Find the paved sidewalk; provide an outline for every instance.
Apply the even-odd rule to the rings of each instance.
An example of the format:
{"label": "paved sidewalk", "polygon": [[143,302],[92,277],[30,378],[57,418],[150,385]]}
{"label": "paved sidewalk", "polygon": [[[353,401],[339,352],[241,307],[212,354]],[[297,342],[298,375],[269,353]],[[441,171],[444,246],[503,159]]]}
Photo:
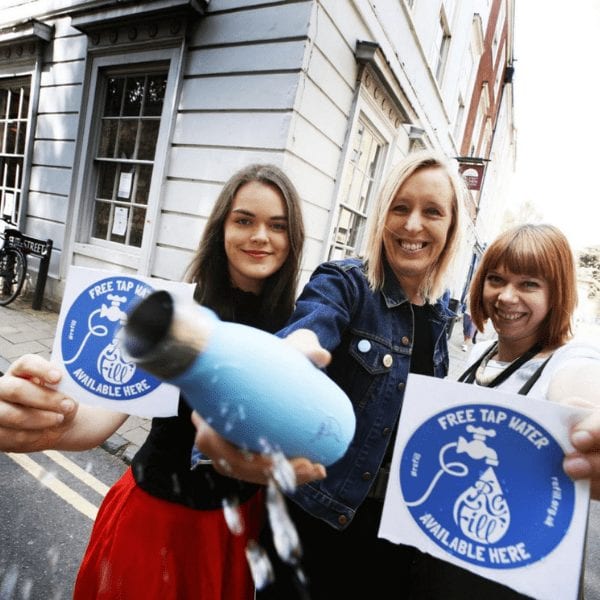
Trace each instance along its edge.
{"label": "paved sidewalk", "polygon": [[[31,299],[20,297],[16,301],[5,307],[0,305],[0,372],[5,372],[12,361],[25,353],[34,353],[50,359],[58,317],[58,313],[46,307],[39,311],[31,309]],[[150,419],[134,416],[130,416],[120,429],[103,444],[104,448],[110,452],[121,457],[129,464],[135,453],[146,438],[150,427]],[[449,345],[450,351],[450,378],[455,379],[462,373],[467,353],[461,351],[462,337],[462,325],[460,319],[454,325]]]}

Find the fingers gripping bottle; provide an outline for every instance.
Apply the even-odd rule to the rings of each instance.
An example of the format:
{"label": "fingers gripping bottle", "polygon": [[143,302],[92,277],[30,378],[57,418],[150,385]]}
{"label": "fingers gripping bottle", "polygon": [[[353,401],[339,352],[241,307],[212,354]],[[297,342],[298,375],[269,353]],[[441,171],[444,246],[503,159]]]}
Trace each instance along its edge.
{"label": "fingers gripping bottle", "polygon": [[248,326],[221,321],[211,310],[194,303],[178,303],[167,291],[157,291],[145,298],[130,311],[120,337],[125,352],[138,366],[161,380],[179,387],[188,403],[219,433],[234,444],[254,452],[281,451],[288,457],[303,456],[327,466],[341,458],[351,442],[355,428],[355,416],[350,400],[340,388],[300,352],[276,336]]}

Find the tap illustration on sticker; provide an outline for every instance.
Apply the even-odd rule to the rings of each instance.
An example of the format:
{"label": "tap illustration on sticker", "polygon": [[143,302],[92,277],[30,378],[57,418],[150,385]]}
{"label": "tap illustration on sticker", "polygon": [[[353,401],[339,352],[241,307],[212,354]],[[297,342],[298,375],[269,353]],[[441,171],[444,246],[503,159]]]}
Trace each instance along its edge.
{"label": "tap illustration on sticker", "polygon": [[441,412],[424,422],[411,436],[402,454],[399,475],[401,491],[409,512],[422,531],[444,551],[478,566],[499,569],[522,567],[540,560],[552,552],[566,535],[573,515],[575,496],[574,484],[562,470],[564,451],[550,433],[532,419],[519,412],[493,405],[472,404],[455,407]]}
{"label": "tap illustration on sticker", "polygon": [[158,379],[141,370],[123,354],[118,341],[118,334],[125,321],[127,312],[133,305],[154,291],[152,287],[137,279],[123,276],[116,276],[101,280],[87,287],[73,302],[66,315],[61,336],[61,349],[64,365],[73,380],[81,387],[87,391],[111,400],[130,400],[141,397],[158,387],[161,383]]}

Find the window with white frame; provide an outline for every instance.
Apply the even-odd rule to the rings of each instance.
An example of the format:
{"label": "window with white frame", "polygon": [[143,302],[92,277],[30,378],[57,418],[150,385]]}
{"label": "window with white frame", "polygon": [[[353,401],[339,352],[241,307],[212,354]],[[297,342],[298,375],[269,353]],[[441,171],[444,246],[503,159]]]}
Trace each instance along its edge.
{"label": "window with white frame", "polygon": [[340,259],[345,257],[356,256],[360,254],[368,211],[381,169],[386,147],[386,141],[362,113],[358,120],[350,141],[349,155],[340,188],[340,200],[338,209],[337,220],[334,226],[333,237],[329,252],[328,259]]}
{"label": "window with white frame", "polygon": [[148,199],[167,81],[167,69],[162,65],[133,72],[105,71],[100,78],[100,88],[103,92],[102,110],[99,115],[99,133],[94,162],[96,173],[91,237],[134,247],[141,247],[148,204]]}
{"label": "window with white frame", "polygon": [[457,105],[456,114],[454,122],[454,137],[458,144],[462,141],[463,125],[464,116],[465,112],[465,102],[463,97],[460,92],[457,99]]}
{"label": "window with white frame", "polygon": [[469,97],[474,86],[481,56],[482,56],[484,48],[484,36],[482,20],[479,14],[474,14],[471,29],[471,38],[469,48],[468,63],[465,70],[468,74],[467,86],[464,90],[464,97]]}
{"label": "window with white frame", "polygon": [[182,77],[183,51],[188,28],[204,13],[201,8],[183,0],[171,0],[167,3],[151,1],[119,8],[119,18],[115,19],[114,7],[101,3],[94,7],[78,10],[72,17],[72,26],[88,36],[88,72],[84,113],[86,117],[78,144],[81,149],[76,181],[72,193],[74,199],[73,230],[67,243],[72,254],[72,264],[85,266],[104,263],[146,274],[150,272],[161,212],[161,187],[164,182],[170,135],[173,129],[177,89]]}
{"label": "window with white frame", "polygon": [[495,64],[501,39],[505,24],[506,18],[506,6],[505,2],[501,2],[501,4],[496,23],[492,44],[492,64],[496,65]]}
{"label": "window with white frame", "polygon": [[481,145],[481,149],[480,154],[486,157],[491,149],[493,134],[492,121],[490,117],[487,116],[483,133],[483,139]]}
{"label": "window with white frame", "polygon": [[81,199],[77,207],[77,228],[74,232],[74,255],[132,268],[144,269],[152,250],[154,231],[160,209],[160,187],[163,179],[178,71],[181,67],[177,52],[173,47],[114,55],[102,55],[93,58],[87,112],[89,116],[82,139],[82,148],[86,149],[81,158],[81,175],[77,185],[76,196]]}
{"label": "window with white frame", "polygon": [[489,89],[488,84],[484,83],[482,87],[476,118],[475,126],[474,126],[472,138],[472,144],[470,150],[470,155],[473,157],[480,147],[479,143],[484,125],[485,125],[490,106]]}
{"label": "window with white frame", "polygon": [[28,120],[30,89],[30,77],[0,80],[0,199],[1,215],[9,217],[14,223],[17,219],[21,200],[26,137],[28,126]]}
{"label": "window with white frame", "polygon": [[501,84],[505,72],[506,60],[506,47],[503,47],[501,56],[500,61],[497,66],[497,68],[494,85],[494,101],[497,102],[499,96]]}
{"label": "window with white frame", "polygon": [[443,6],[439,16],[438,26],[435,33],[432,52],[432,62],[436,79],[440,84],[443,78],[447,61],[451,38],[448,21]]}

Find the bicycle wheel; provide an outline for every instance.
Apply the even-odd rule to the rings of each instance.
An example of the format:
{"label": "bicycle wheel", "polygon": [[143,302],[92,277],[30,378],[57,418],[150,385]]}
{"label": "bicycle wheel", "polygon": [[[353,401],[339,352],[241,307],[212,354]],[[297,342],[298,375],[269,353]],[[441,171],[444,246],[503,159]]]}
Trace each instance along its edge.
{"label": "bicycle wheel", "polygon": [[25,280],[27,267],[25,254],[13,248],[4,248],[0,253],[0,305],[4,306],[15,300],[21,291]]}

